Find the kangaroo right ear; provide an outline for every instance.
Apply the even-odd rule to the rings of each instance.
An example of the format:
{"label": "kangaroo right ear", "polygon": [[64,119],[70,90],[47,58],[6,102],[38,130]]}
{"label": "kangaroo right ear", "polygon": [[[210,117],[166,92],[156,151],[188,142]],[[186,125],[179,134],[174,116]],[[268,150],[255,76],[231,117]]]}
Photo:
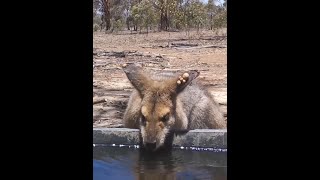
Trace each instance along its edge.
{"label": "kangaroo right ear", "polygon": [[142,67],[140,67],[134,64],[125,64],[123,65],[122,66],[124,71],[127,77],[133,86],[139,91],[140,95],[143,95],[145,91],[148,86],[147,84],[151,81],[149,79],[144,73]]}
{"label": "kangaroo right ear", "polygon": [[179,77],[176,81],[175,79],[176,88],[176,92],[178,93],[180,92],[187,86],[196,78],[200,75],[200,72],[196,70],[191,70],[189,71],[184,73],[180,76]]}

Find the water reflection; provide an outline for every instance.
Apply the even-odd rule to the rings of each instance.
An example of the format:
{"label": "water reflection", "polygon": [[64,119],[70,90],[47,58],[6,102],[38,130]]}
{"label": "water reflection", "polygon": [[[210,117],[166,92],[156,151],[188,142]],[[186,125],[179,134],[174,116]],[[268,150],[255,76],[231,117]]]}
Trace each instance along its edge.
{"label": "water reflection", "polygon": [[174,150],[170,152],[164,152],[155,154],[143,152],[137,149],[109,147],[94,147],[93,157],[94,163],[94,180],[107,179],[126,179],[149,180],[176,180],[207,179],[214,179],[223,180],[227,179],[227,160],[226,153],[200,152],[195,152],[183,150]]}

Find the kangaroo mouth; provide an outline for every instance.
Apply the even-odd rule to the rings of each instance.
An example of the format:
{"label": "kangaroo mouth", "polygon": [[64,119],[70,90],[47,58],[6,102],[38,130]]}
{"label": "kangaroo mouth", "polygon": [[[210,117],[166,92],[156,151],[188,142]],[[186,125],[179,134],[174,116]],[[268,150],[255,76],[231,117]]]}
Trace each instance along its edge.
{"label": "kangaroo mouth", "polygon": [[144,143],[144,145],[143,143],[144,147],[143,149],[149,152],[157,152],[163,150],[161,149],[165,149],[164,145],[163,144],[153,143]]}
{"label": "kangaroo mouth", "polygon": [[150,151],[155,151],[157,148],[158,147],[156,143],[145,143],[145,148]]}

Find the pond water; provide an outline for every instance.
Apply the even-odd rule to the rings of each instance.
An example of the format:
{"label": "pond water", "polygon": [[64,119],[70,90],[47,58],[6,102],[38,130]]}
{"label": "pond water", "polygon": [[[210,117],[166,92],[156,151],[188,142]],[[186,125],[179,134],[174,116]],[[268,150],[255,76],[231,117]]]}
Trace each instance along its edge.
{"label": "pond water", "polygon": [[214,180],[227,180],[227,152],[218,152],[198,151],[175,149],[168,153],[154,154],[141,153],[139,149],[124,147],[93,147],[93,180],[133,180],[137,179],[144,180],[197,180],[203,179]]}

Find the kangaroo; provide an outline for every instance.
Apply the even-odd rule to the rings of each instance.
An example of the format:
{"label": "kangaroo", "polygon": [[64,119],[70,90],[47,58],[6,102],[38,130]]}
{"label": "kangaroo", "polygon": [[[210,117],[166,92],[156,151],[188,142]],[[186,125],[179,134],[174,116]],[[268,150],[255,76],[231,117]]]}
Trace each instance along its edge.
{"label": "kangaroo", "polygon": [[201,74],[197,70],[193,70],[177,73],[162,73],[158,74],[154,73],[146,72],[145,69],[135,64],[124,64],[123,69],[128,79],[134,87],[134,89],[130,97],[123,117],[124,125],[127,128],[140,129],[140,134],[142,138],[142,145],[153,151],[164,145],[167,137],[170,131],[179,130],[204,129],[222,129],[226,128],[226,122],[220,109],[218,103],[215,102],[211,94],[195,79]]}

